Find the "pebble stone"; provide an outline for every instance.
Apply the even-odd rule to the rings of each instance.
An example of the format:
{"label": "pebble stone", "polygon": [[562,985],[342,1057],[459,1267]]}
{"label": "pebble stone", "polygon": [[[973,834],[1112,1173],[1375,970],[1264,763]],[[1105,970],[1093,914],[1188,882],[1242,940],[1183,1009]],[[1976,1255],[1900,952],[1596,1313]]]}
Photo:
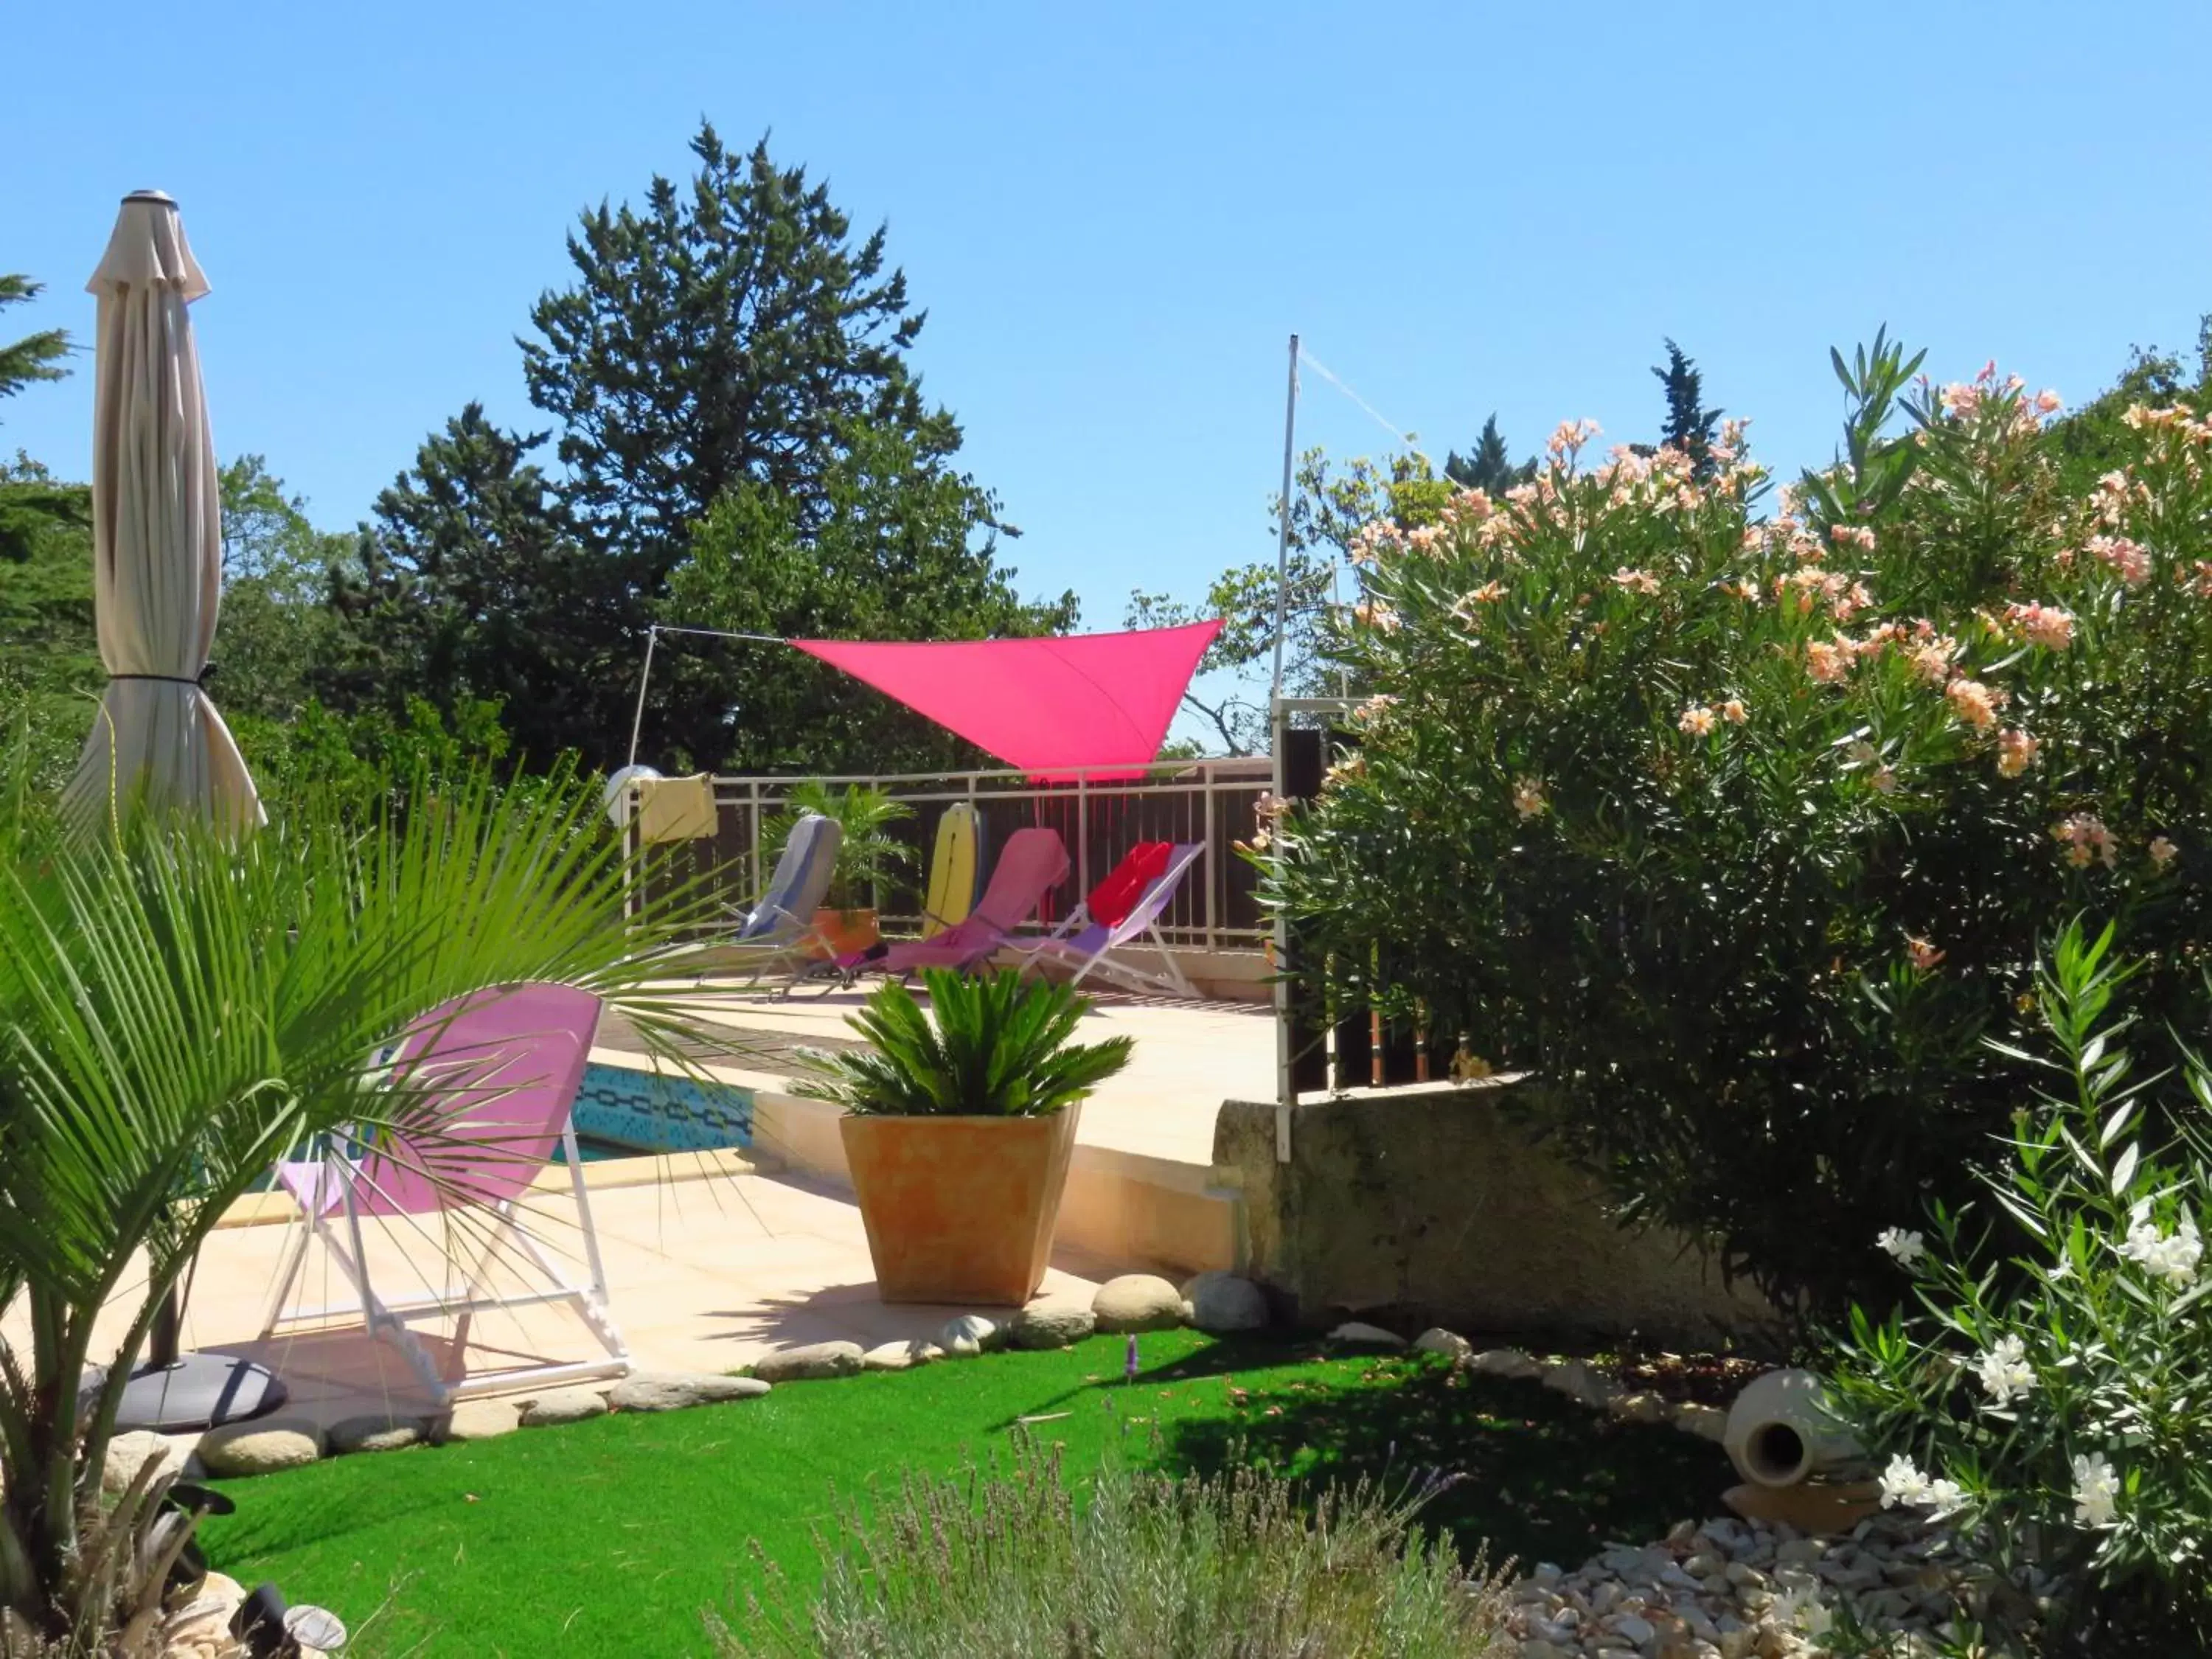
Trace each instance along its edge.
{"label": "pebble stone", "polygon": [[1956,1615],[1972,1586],[1944,1530],[1893,1511],[1863,1522],[1847,1538],[1800,1537],[1790,1528],[1729,1518],[1679,1523],[1663,1540],[1643,1546],[1611,1545],[1573,1571],[1544,1562],[1511,1588],[1506,1632],[1518,1642],[1517,1659],[1796,1659],[1823,1650],[1811,1640],[1802,1609],[1814,1601],[1832,1617],[1848,1611],[1865,1629],[1890,1639],[1898,1659],[1934,1659],[1936,1631]]}

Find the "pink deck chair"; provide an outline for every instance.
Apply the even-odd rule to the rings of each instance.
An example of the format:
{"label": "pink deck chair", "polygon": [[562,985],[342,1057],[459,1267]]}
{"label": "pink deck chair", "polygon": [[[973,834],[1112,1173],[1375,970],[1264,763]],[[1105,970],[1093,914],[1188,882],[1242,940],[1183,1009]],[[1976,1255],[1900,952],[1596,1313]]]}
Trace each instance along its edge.
{"label": "pink deck chair", "polygon": [[843,964],[850,972],[878,971],[900,977],[932,966],[967,971],[991,957],[1038,908],[1043,898],[1066,878],[1071,862],[1059,833],[1048,828],[1033,827],[1018,830],[1008,839],[992,872],[986,892],[966,919],[929,939],[896,943],[873,959],[854,958]]}
{"label": "pink deck chair", "polygon": [[[1012,945],[1025,958],[1024,967],[1052,963],[1073,969],[1071,986],[1079,985],[1092,973],[1131,989],[1158,992],[1188,998],[1196,995],[1157,927],[1185,876],[1206,850],[1203,842],[1174,846],[1163,867],[1126,915],[1115,921],[1095,921],[1076,933]],[[1164,972],[1146,972],[1112,954],[1146,934],[1159,954]]]}
{"label": "pink deck chair", "polygon": [[[280,1275],[262,1336],[272,1337],[281,1326],[360,1315],[371,1334],[392,1340],[440,1404],[518,1386],[623,1376],[631,1370],[628,1351],[609,1313],[606,1285],[570,1115],[600,1012],[597,998],[567,987],[533,985],[480,994],[428,1015],[390,1060],[393,1073],[435,1098],[422,1133],[388,1134],[362,1158],[334,1151],[325,1158],[280,1164],[276,1183],[299,1203],[304,1224]],[[504,1370],[457,1380],[443,1376],[411,1326],[420,1319],[453,1320],[456,1352],[465,1352],[470,1319],[479,1312],[550,1304],[570,1305],[605,1352],[599,1358]],[[566,1152],[588,1276],[576,1284],[524,1225],[520,1206],[558,1145]],[[368,1221],[431,1241],[446,1282],[406,1297],[381,1295],[371,1282],[363,1230]],[[319,1238],[356,1293],[353,1302],[286,1311],[311,1241]],[[543,1281],[540,1288],[497,1291],[488,1282],[494,1270]]]}

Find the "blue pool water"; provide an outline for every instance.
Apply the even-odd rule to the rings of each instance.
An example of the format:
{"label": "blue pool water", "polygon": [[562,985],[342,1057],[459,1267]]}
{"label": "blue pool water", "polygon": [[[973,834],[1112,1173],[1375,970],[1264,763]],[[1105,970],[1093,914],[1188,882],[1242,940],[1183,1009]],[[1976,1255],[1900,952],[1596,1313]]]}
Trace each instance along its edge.
{"label": "blue pool water", "polygon": [[572,1110],[582,1160],[653,1153],[741,1148],[751,1143],[754,1102],[750,1090],[617,1066],[588,1063]]}

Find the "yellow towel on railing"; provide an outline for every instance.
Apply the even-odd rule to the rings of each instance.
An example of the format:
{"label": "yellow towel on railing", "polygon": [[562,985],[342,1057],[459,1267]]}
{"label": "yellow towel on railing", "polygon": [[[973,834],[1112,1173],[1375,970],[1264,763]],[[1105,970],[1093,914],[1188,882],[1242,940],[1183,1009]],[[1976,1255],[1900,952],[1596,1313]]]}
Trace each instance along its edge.
{"label": "yellow towel on railing", "polygon": [[639,781],[638,835],[643,843],[656,843],[708,837],[714,834],[719,825],[711,775],[704,773],[690,776]]}

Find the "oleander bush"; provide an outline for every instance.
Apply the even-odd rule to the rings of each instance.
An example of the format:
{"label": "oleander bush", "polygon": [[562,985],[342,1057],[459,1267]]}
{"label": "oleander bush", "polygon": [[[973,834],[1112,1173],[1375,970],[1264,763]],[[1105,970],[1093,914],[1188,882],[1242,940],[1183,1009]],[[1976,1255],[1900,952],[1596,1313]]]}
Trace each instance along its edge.
{"label": "oleander bush", "polygon": [[1538,476],[1498,499],[1462,491],[1440,510],[1370,526],[1355,544],[1364,592],[1336,648],[1373,692],[1316,801],[1271,817],[1258,854],[1296,939],[1291,964],[1342,1009],[1366,1005],[1545,1079],[1562,1142],[1610,1181],[1625,1217],[1683,1228],[1797,1314],[1824,1318],[1899,1288],[1856,1245],[1931,1199],[1963,1200],[1969,1170],[2024,1097],[2022,1063],[1990,1045],[2027,1035],[2039,940],[2076,912],[2108,921],[2140,970],[2125,990],[2148,1045],[2204,1026],[2212,814],[2212,424],[2199,392],[2127,413],[2110,469],[2084,489],[2064,487],[2051,426],[2059,400],[1990,370],[1939,389],[1881,338],[1836,368],[1851,406],[1836,465],[1775,493],[1732,422],[1708,455],[1594,450],[1592,425],[1563,425]]}
{"label": "oleander bush", "polygon": [[2211,1070],[2192,1055],[2178,1072],[2142,1076],[2131,1063],[2129,1023],[2114,1005],[2139,966],[2113,963],[2110,930],[2094,941],[2072,927],[2060,936],[2037,998],[2048,1031],[2046,1085],[2007,1146],[1977,1176],[1981,1199],[1888,1228],[1878,1245],[1912,1277],[1912,1312],[1855,1313],[1834,1365],[1835,1394],[1882,1466],[1883,1501],[1954,1518],[1960,1548],[1985,1564],[2001,1592],[1990,1598],[1990,1622],[2017,1644],[2081,1656],[2212,1652],[2212,1325],[2204,1316],[2203,1232],[2212,1226]]}
{"label": "oleander bush", "polygon": [[1322,1490],[1305,1503],[1291,1482],[1244,1467],[1219,1476],[1177,1476],[1109,1467],[1081,1494],[1067,1480],[1060,1452],[1018,1437],[1006,1465],[941,1479],[908,1474],[897,1492],[876,1507],[848,1506],[822,1547],[825,1579],[817,1597],[797,1597],[770,1565],[766,1600],[750,1595],[736,1626],[709,1620],[723,1659],[1273,1659],[1297,1654],[1340,1659],[1468,1659],[1515,1650],[1501,1631],[1505,1601],[1499,1584],[1416,1529],[1421,1492],[1395,1498],[1370,1483]]}

